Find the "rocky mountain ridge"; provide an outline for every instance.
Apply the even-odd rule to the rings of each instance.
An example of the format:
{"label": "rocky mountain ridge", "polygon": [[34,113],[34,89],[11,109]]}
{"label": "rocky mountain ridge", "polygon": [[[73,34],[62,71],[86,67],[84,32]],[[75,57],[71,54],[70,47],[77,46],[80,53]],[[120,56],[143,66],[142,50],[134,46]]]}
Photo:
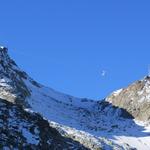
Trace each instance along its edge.
{"label": "rocky mountain ridge", "polygon": [[27,88],[23,81],[23,79],[27,79],[27,74],[19,69],[15,62],[9,57],[8,53],[8,49],[4,47],[0,47],[0,98],[6,99],[11,102],[15,103],[19,103],[24,102],[26,97],[30,95],[30,93]]}
{"label": "rocky mountain ridge", "polygon": [[107,101],[113,105],[118,107],[126,109],[130,114],[134,116],[135,119],[142,121],[150,122],[150,77],[148,76],[147,75],[144,79],[137,81],[129,86],[130,87],[125,88],[113,93],[108,97],[107,97],[106,101]]}
{"label": "rocky mountain ridge", "polygon": [[[149,121],[149,93],[150,89],[149,84],[150,78],[147,77],[140,81],[138,81],[124,89],[114,92],[104,100],[99,100],[99,101],[73,97],[69,95],[58,92],[50,88],[44,86],[36,82],[17,66],[15,62],[9,57],[7,48],[3,47],[0,47],[0,103],[5,103],[5,109],[6,110],[0,113],[0,116],[4,116],[4,112],[12,111],[8,109],[12,107],[15,114],[13,114],[15,121],[24,120],[21,122],[27,122],[25,128],[29,129],[29,126],[33,126],[36,121],[41,119],[42,123],[47,125],[40,134],[36,135],[36,139],[41,139],[41,133],[43,136],[46,129],[49,134],[44,136],[48,137],[54,140],[57,146],[50,147],[54,144],[50,142],[47,149],[60,149],[59,146],[63,149],[72,150],[76,149],[107,150],[142,150],[150,150],[150,127],[147,125]],[[27,134],[23,135],[24,127],[22,129],[14,131],[21,136],[19,138],[24,138],[25,145],[29,145],[30,149],[39,148],[40,150],[40,140],[36,141],[33,146],[29,143],[27,139],[32,139],[35,141],[35,136],[31,131]],[[11,147],[11,145],[7,145],[7,149],[14,149],[17,147]],[[12,117],[8,112],[5,117],[8,119]],[[4,124],[2,123],[0,128],[0,132],[2,133]],[[19,114],[27,114],[32,117],[27,118],[23,115]],[[1,145],[4,150],[6,141]],[[35,128],[41,128],[42,125],[36,125]],[[55,135],[58,135],[59,139],[54,139]],[[34,120],[32,116],[36,116],[37,120]],[[16,142],[17,144],[17,137],[13,137]],[[5,139],[9,139],[8,133]],[[9,125],[12,129],[13,124]],[[144,122],[137,122],[137,120],[142,121]],[[10,129],[7,133],[12,132]],[[15,124],[16,127],[19,124]],[[48,132],[53,131],[53,133]]]}

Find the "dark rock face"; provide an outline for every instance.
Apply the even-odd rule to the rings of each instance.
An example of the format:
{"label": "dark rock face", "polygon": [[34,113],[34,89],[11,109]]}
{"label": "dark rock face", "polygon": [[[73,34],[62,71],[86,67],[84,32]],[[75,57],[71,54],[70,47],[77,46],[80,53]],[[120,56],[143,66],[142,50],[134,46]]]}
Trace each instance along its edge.
{"label": "dark rock face", "polygon": [[28,149],[33,150],[42,150],[40,149],[47,150],[66,150],[64,149],[70,150],[74,149],[81,150],[87,150],[87,149],[77,142],[76,142],[71,139],[63,137],[59,134],[57,130],[51,127],[50,127],[49,123],[45,120],[39,115],[35,113],[31,113],[24,111],[22,107],[17,105],[15,105],[5,100],[0,99],[0,149],[13,149],[20,150],[20,149],[24,150]]}
{"label": "dark rock face", "polygon": [[[112,116],[116,115],[116,117],[127,119],[133,119],[134,118],[130,113],[125,110],[127,109],[119,108],[116,106],[115,106],[104,100],[97,103],[97,108],[100,113],[104,111],[106,112],[104,113],[107,115],[108,112],[109,114],[111,110],[112,114]],[[105,110],[105,108],[111,108],[107,111],[105,111]]]}
{"label": "dark rock face", "polygon": [[122,91],[112,93],[106,100],[107,101],[113,105],[124,109],[126,110],[135,118],[142,121],[150,121],[150,77],[147,77],[142,80],[134,83],[128,87],[124,89],[120,90]]}
{"label": "dark rock face", "polygon": [[3,47],[0,47],[0,98],[6,99],[8,101],[15,103],[24,103],[25,98],[30,95],[30,90],[29,92],[26,86],[22,80],[27,78],[27,74],[19,69],[15,62],[10,58],[7,52],[7,48]]}

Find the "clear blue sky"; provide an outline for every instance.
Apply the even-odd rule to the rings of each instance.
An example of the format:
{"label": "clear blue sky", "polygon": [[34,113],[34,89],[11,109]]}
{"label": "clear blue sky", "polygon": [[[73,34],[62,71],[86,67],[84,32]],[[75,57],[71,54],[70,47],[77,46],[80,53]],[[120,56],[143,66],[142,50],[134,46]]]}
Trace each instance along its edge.
{"label": "clear blue sky", "polygon": [[[23,69],[29,73],[33,78],[46,85],[58,90],[75,96],[93,98],[97,99],[102,98],[114,90],[126,86],[130,83],[143,77],[147,74],[147,67],[150,62],[150,0],[66,0],[6,0],[1,2],[0,15],[0,43],[9,47],[9,53]],[[101,76],[101,70],[106,70],[107,72],[105,77]]]}

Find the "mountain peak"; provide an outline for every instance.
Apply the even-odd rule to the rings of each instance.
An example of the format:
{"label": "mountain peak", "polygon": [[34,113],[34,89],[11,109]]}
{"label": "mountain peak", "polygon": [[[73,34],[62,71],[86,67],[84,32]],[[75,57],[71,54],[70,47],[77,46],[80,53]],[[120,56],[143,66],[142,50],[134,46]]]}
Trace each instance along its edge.
{"label": "mountain peak", "polygon": [[125,88],[117,91],[118,92],[113,92],[111,95],[106,98],[106,102],[107,101],[118,107],[125,109],[137,119],[143,121],[150,121],[150,76],[147,76],[140,80],[137,81]]}
{"label": "mountain peak", "polygon": [[[8,49],[5,47],[1,46],[0,49],[0,98],[5,99],[7,99],[7,101],[14,102],[18,102],[23,101],[28,94],[29,96],[29,92],[26,87],[26,86],[23,81],[23,79],[27,78],[27,74],[21,70],[19,68],[13,60],[14,59],[11,59],[8,53]],[[18,100],[19,98],[19,101]]]}
{"label": "mountain peak", "polygon": [[0,46],[0,51],[6,51],[7,53],[8,49],[8,48],[3,46]]}
{"label": "mountain peak", "polygon": [[15,67],[17,70],[17,66],[15,62],[9,57],[8,52],[8,48],[4,47],[5,46],[0,46],[0,67],[1,65],[0,69],[1,73],[3,68],[3,71],[7,69],[8,69],[9,66],[9,70],[12,66],[16,66]]}
{"label": "mountain peak", "polygon": [[3,62],[1,61],[7,58],[7,60],[9,56],[8,55],[8,49],[6,47],[0,46],[0,62]]}

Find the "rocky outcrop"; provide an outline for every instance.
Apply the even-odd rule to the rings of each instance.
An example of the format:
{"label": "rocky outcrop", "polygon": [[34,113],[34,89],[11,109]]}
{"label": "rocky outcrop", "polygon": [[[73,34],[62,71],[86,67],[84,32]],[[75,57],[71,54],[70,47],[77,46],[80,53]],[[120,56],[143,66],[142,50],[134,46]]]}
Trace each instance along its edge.
{"label": "rocky outcrop", "polygon": [[19,69],[15,62],[9,57],[7,48],[3,47],[0,47],[0,98],[6,99],[6,100],[11,102],[14,103],[24,103],[25,105],[25,98],[30,95],[30,91],[27,88],[23,81],[23,79],[25,79],[27,78],[27,74]]}
{"label": "rocky outcrop", "polygon": [[106,102],[107,101],[113,105],[124,109],[128,111],[132,116],[138,120],[145,121],[150,121],[150,77],[147,76],[142,80],[136,82],[126,88],[122,89],[111,94],[110,96],[106,98]]}
{"label": "rocky outcrop", "polygon": [[25,111],[21,106],[13,104],[5,100],[0,99],[0,149],[14,150],[20,150],[20,149],[24,150],[28,149],[33,150],[62,150],[74,150],[72,149],[81,150],[89,150],[83,146],[79,143],[71,139],[66,137],[62,137],[57,130],[51,127],[50,127],[49,123],[45,120],[38,114],[30,112]]}

